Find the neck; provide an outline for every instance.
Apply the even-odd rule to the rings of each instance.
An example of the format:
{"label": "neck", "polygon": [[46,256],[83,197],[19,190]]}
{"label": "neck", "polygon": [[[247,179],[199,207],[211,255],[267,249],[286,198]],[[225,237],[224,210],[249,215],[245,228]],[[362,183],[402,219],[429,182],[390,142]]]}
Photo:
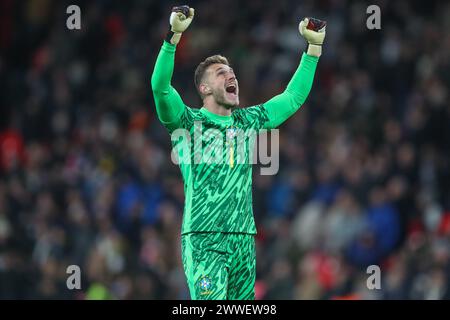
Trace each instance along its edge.
{"label": "neck", "polygon": [[231,108],[226,108],[225,106],[218,104],[217,103],[212,97],[213,96],[208,96],[203,100],[203,104],[206,109],[211,112],[219,115],[226,116],[230,116],[231,114]]}

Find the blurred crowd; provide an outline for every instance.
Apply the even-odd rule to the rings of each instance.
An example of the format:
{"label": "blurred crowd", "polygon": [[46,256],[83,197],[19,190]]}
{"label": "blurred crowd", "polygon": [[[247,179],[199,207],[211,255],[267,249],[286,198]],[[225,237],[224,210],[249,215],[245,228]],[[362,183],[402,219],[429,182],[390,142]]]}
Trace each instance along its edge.
{"label": "blurred crowd", "polygon": [[[298,65],[305,44],[296,27],[304,15],[328,20],[327,36],[311,93],[299,112],[280,127],[280,170],[276,176],[262,176],[254,169],[253,205],[258,230],[256,299],[450,299],[450,43],[450,4],[445,1],[374,1],[381,7],[381,30],[367,30],[365,1],[328,0],[324,1],[232,1],[188,1],[196,10],[196,17],[178,47],[173,82],[188,106],[201,107],[193,82],[195,66],[210,54],[223,54],[231,61],[241,86],[241,106],[257,105],[282,91]],[[43,0],[23,1],[3,0],[0,4],[0,299],[189,299],[180,257],[180,232],[184,195],[180,169],[170,161],[170,137],[156,117],[150,82],[153,66],[168,27],[169,12],[174,3],[166,1],[69,1]],[[81,9],[81,30],[66,29],[66,6],[77,3]],[[81,290],[67,290],[67,266],[78,265],[81,270]],[[381,290],[367,289],[367,266],[378,265],[381,270]]]}

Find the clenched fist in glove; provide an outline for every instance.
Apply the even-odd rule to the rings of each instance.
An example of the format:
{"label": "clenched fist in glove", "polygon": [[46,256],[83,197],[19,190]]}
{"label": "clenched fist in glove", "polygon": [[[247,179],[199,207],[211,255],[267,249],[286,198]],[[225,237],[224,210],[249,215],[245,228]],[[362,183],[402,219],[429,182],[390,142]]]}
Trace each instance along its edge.
{"label": "clenched fist in glove", "polygon": [[165,40],[173,44],[177,44],[180,40],[182,34],[189,26],[193,19],[195,11],[193,8],[190,8],[186,5],[182,5],[184,6],[173,7],[170,17],[169,21],[170,25],[170,29]]}
{"label": "clenched fist in glove", "polygon": [[299,29],[300,33],[305,39],[309,44],[307,54],[319,57],[321,55],[322,47],[326,33],[326,21],[324,21],[312,18],[304,18],[299,24]]}

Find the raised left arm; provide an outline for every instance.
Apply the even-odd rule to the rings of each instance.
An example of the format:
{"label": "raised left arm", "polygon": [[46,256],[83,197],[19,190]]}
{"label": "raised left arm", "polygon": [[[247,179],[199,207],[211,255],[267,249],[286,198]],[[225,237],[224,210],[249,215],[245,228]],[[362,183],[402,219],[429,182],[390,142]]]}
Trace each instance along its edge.
{"label": "raised left arm", "polygon": [[265,103],[264,104],[267,111],[268,119],[264,127],[268,129],[276,128],[294,114],[303,104],[308,96],[311,89],[317,64],[319,58],[304,53],[298,68],[291,79],[284,92],[274,97]]}
{"label": "raised left arm", "polygon": [[275,128],[279,126],[297,111],[303,104],[308,96],[311,89],[318,61],[322,51],[322,46],[325,36],[326,22],[311,18],[306,18],[300,22],[299,27],[300,34],[308,41],[308,48],[307,53],[303,53],[300,64],[287,86],[284,92],[274,97],[265,103],[264,106],[267,111],[268,119],[263,128],[270,129]]}

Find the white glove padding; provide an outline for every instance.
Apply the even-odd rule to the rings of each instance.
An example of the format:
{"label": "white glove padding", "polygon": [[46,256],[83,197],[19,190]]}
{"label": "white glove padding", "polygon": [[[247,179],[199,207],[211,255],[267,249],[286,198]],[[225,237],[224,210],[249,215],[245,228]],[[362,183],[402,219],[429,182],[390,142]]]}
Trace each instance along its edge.
{"label": "white glove padding", "polygon": [[322,45],[326,34],[326,22],[315,19],[311,19],[312,21],[308,18],[304,18],[299,24],[299,29],[300,33],[306,40],[309,44],[314,45]]}
{"label": "white glove padding", "polygon": [[[189,26],[193,19],[195,10],[186,6],[182,6],[180,7],[174,7],[170,16],[170,17],[169,21],[171,26],[171,31],[175,33],[183,33]],[[187,14],[188,16],[185,15]]]}

